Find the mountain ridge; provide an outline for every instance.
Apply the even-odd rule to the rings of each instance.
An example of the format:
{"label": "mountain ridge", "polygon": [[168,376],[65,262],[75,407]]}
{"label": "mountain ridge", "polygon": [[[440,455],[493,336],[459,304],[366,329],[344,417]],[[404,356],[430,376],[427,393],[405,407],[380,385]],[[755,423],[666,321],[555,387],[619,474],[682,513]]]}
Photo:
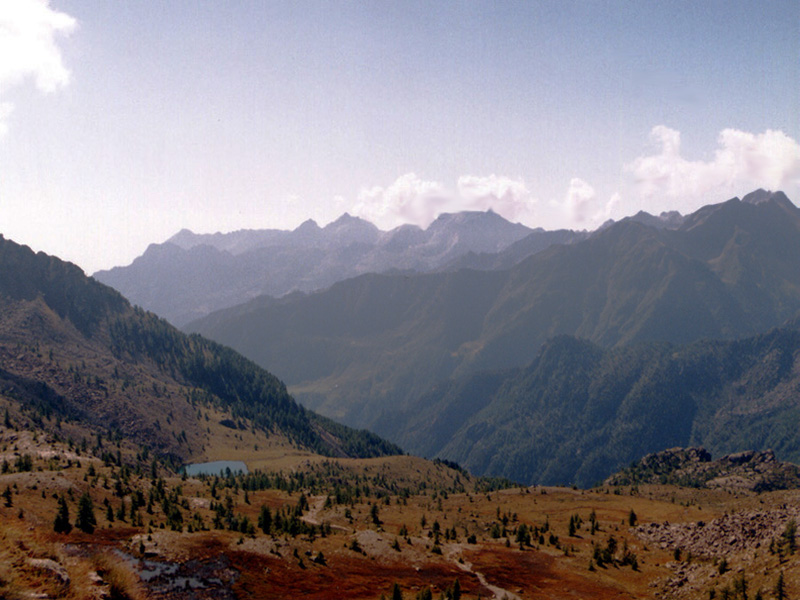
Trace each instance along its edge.
{"label": "mountain ridge", "polygon": [[645,342],[687,344],[703,338],[729,339],[757,335],[800,313],[800,210],[776,197],[756,204],[735,199],[706,207],[684,219],[676,229],[651,227],[636,220],[624,220],[574,244],[550,246],[506,270],[487,271],[471,270],[425,274],[367,275],[338,283],[326,290],[279,301],[259,300],[212,315],[187,327],[230,345],[278,373],[305,404],[352,425],[372,428],[396,441],[404,440],[397,416],[440,381],[486,371],[518,367],[535,359],[546,340],[561,335],[578,336],[606,348]]}
{"label": "mountain ridge", "polygon": [[226,234],[196,234],[184,229],[162,244],[151,244],[146,251],[129,265],[95,273],[95,278],[119,290],[136,304],[153,311],[180,326],[219,309],[237,305],[260,295],[282,296],[295,291],[308,292],[326,288],[339,281],[369,272],[407,271],[431,272],[442,268],[468,252],[497,253],[532,232],[526,226],[510,223],[495,213],[474,211],[441,215],[426,229],[408,225],[384,232],[365,220],[345,214],[323,228],[308,220],[293,231],[273,230],[242,230]]}
{"label": "mountain ridge", "polygon": [[[189,337],[154,315],[131,305],[118,292],[84,275],[78,267],[0,237],[0,395],[43,424],[57,417],[56,429],[64,421],[108,435],[119,434],[181,461],[202,456],[212,434],[212,423],[218,435],[226,422],[265,441],[285,438],[287,445],[332,455],[399,453],[399,449],[370,434],[348,429],[297,405],[281,381],[230,349],[196,335]],[[198,416],[205,413],[205,424]],[[209,414],[217,420],[210,424]]]}

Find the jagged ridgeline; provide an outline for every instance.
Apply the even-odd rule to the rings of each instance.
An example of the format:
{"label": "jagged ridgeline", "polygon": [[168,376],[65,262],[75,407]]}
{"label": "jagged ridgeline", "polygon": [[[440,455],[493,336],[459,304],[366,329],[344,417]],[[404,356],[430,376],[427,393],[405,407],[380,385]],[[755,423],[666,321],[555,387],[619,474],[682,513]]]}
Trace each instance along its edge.
{"label": "jagged ridgeline", "polygon": [[[133,307],[119,293],[86,276],[78,267],[0,237],[0,343],[1,395],[27,407],[36,406],[48,416],[78,420],[99,429],[115,429],[137,441],[175,454],[186,460],[204,444],[198,406],[207,407],[226,417],[225,425],[238,430],[258,430],[283,437],[300,448],[331,456],[367,457],[401,453],[397,447],[368,432],[344,427],[299,406],[276,377],[228,348],[195,335],[183,334],[165,321],[137,307]],[[169,429],[157,417],[167,415],[183,429],[183,441],[194,432],[195,450],[188,444],[175,444],[168,440]]]}

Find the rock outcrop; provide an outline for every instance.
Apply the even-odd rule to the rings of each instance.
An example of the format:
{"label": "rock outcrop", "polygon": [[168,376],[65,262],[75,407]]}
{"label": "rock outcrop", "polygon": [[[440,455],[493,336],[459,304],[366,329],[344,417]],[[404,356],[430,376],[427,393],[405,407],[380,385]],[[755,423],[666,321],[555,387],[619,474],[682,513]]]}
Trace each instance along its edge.
{"label": "rock outcrop", "polygon": [[711,455],[705,448],[692,448],[674,448],[647,455],[637,463],[606,480],[607,485],[664,484],[670,484],[691,487],[720,488],[761,492],[775,490],[800,488],[800,467],[793,464],[778,461],[772,450],[741,452],[724,456],[713,461]]}

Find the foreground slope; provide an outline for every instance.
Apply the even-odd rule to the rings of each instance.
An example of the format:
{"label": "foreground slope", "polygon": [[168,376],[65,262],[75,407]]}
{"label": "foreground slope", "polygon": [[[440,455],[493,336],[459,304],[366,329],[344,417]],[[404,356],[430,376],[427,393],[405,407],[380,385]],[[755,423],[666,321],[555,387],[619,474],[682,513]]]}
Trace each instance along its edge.
{"label": "foreground slope", "polygon": [[760,333],[777,326],[800,311],[800,211],[781,193],[758,191],[743,198],[708,206],[675,223],[676,227],[650,226],[635,217],[607,227],[583,242],[549,247],[505,271],[462,271],[414,276],[367,275],[338,283],[322,293],[256,300],[191,323],[188,328],[225,343],[278,374],[308,406],[355,426],[368,426],[398,440],[400,420],[392,418],[439,381],[491,369],[517,367],[532,362],[547,339],[563,334],[579,336],[608,348],[646,341],[685,343],[704,338],[728,339]]}
{"label": "foreground slope", "polygon": [[290,598],[374,600],[379,597],[552,599],[795,597],[800,591],[800,555],[797,550],[798,489],[757,493],[737,488],[687,488],[657,485],[609,485],[594,489],[488,487],[456,469],[407,457],[388,457],[364,460],[334,459],[288,470],[196,479],[172,476],[159,465],[109,453],[112,443],[87,448],[58,441],[14,415],[0,423],[0,590],[3,598],[179,600],[255,598]]}
{"label": "foreground slope", "polygon": [[279,439],[287,446],[330,455],[372,456],[399,450],[367,432],[355,432],[316,415],[296,404],[279,380],[231,350],[197,336],[187,336],[151,314],[132,307],[120,294],[87,277],[77,267],[0,237],[0,393],[13,414],[22,411],[52,430],[64,426],[84,428],[84,435],[119,436],[168,456],[179,462],[208,456],[224,437],[249,438],[251,445]]}

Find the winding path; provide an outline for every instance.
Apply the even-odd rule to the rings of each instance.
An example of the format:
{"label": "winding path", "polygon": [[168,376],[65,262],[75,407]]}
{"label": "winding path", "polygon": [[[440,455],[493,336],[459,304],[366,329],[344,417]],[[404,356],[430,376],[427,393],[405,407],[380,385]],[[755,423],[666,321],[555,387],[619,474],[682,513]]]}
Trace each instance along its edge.
{"label": "winding path", "polygon": [[495,600],[522,600],[519,596],[503,588],[493,585],[488,582],[483,574],[475,570],[472,564],[463,560],[458,560],[458,555],[462,549],[461,544],[450,544],[447,550],[447,558],[455,564],[461,570],[473,575],[478,579],[482,586],[491,591]]}
{"label": "winding path", "polygon": [[[323,523],[319,520],[319,514],[323,509],[328,496],[324,495],[319,496],[312,496],[309,500],[309,510],[299,518],[310,525],[319,526]],[[337,525],[331,525],[331,529],[349,532],[350,530],[344,527]]]}

